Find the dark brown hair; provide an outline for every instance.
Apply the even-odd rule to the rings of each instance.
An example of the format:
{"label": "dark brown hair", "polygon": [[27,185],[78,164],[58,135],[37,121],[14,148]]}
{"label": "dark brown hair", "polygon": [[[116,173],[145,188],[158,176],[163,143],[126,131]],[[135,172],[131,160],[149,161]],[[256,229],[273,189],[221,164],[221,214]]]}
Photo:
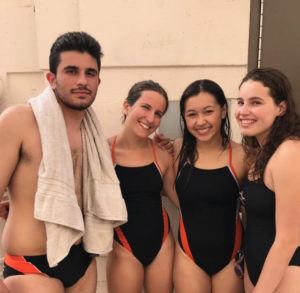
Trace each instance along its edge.
{"label": "dark brown hair", "polygon": [[292,94],[292,87],[287,77],[283,73],[276,69],[272,68],[265,68],[261,69],[254,69],[247,73],[247,74],[242,81],[239,88],[247,81],[251,80],[260,82],[269,89],[269,93],[277,106],[284,100],[286,104],[286,112],[281,116],[277,116],[275,119],[270,132],[268,135],[266,143],[260,147],[256,138],[257,137],[244,137],[242,142],[249,159],[254,152],[255,154],[254,168],[251,172],[251,176],[261,181],[263,178],[265,168],[269,160],[280,144],[286,139],[300,139],[300,118],[295,109],[295,105]]}

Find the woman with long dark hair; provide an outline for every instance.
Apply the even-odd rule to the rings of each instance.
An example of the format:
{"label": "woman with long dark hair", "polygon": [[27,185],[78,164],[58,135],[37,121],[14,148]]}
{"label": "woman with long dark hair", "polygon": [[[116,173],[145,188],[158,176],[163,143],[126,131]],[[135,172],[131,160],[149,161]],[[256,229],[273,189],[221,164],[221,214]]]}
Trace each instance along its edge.
{"label": "woman with long dark hair", "polygon": [[175,253],[174,276],[175,293],[204,293],[219,292],[242,293],[242,279],[235,272],[235,257],[241,245],[242,230],[238,210],[239,184],[246,172],[246,167],[244,163],[244,152],[242,146],[230,140],[230,127],[227,102],[223,91],[219,85],[213,81],[204,79],[195,81],[186,88],[180,100],[180,110],[182,121],[183,137],[175,141],[174,146],[177,170],[176,186],[181,212],[178,242]]}
{"label": "woman with long dark hair", "polygon": [[245,287],[247,293],[253,292],[257,293],[282,292],[295,293],[300,291],[300,163],[300,117],[296,114],[290,83],[285,75],[276,69],[267,68],[252,70],[245,76],[240,85],[238,103],[235,115],[244,137],[243,142],[251,167],[246,181],[243,185],[243,195],[245,203],[247,218],[247,224],[244,241],[245,258],[246,262]]}

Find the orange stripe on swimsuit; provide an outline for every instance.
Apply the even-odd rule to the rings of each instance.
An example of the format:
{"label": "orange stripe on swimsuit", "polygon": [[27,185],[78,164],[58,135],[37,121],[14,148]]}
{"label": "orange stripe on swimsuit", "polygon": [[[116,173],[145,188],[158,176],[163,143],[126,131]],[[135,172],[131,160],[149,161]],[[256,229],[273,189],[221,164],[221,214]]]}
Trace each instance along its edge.
{"label": "orange stripe on swimsuit", "polygon": [[114,238],[117,242],[130,252],[141,262],[144,267],[148,266],[156,257],[160,250],[169,233],[169,223],[167,213],[163,208],[160,193],[163,187],[162,174],[157,157],[155,146],[152,140],[149,140],[152,149],[153,157],[153,162],[147,165],[134,167],[130,167],[119,165],[115,157],[116,141],[115,136],[112,146],[112,159],[114,163],[116,173],[120,182],[121,191],[126,204],[128,215],[128,222],[121,226],[115,229]]}
{"label": "orange stripe on swimsuit", "polygon": [[44,276],[48,276],[39,270],[32,264],[24,259],[24,257],[20,256],[13,256],[9,254],[5,254],[5,263],[12,268],[24,274],[39,274]]}
{"label": "orange stripe on swimsuit", "polygon": [[180,224],[179,222],[180,228],[180,234],[182,245],[186,254],[194,261],[194,259],[189,246],[187,237],[182,218],[182,215],[180,218]]}
{"label": "orange stripe on swimsuit", "polygon": [[117,235],[123,246],[124,247],[130,252],[133,253],[131,248],[125,236],[120,228],[121,227],[117,227],[116,226],[115,231],[117,234]]}
{"label": "orange stripe on swimsuit", "polygon": [[240,190],[237,176],[232,165],[232,150],[231,143],[229,143],[229,164],[223,167],[212,169],[203,169],[195,167],[188,163],[185,164],[181,170],[176,181],[176,188],[180,204],[181,215],[180,224],[180,230],[178,236],[179,243],[184,252],[203,270],[209,275],[212,276],[221,270],[234,258],[237,251],[241,246],[242,230],[240,219],[236,217],[236,213]]}
{"label": "orange stripe on swimsuit", "polygon": [[165,209],[164,208],[162,209],[163,217],[164,229],[164,233],[162,241],[163,244],[166,239],[169,233],[169,222],[167,213]]}

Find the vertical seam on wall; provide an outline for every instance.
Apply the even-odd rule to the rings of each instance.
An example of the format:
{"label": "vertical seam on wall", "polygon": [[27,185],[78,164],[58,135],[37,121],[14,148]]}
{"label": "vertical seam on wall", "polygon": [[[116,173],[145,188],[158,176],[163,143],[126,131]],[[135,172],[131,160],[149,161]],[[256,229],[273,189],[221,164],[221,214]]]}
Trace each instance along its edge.
{"label": "vertical seam on wall", "polygon": [[263,24],[264,10],[263,12],[264,4],[264,0],[261,0],[260,5],[260,10],[259,27],[259,38],[258,51],[258,55],[257,66],[259,69],[261,65],[261,61],[262,45],[262,38],[263,28]]}

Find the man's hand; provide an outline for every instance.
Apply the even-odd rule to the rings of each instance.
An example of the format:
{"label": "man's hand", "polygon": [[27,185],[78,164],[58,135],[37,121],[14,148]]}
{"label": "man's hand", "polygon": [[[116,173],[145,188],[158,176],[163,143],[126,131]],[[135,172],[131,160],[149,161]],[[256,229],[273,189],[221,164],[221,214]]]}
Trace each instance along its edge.
{"label": "man's hand", "polygon": [[9,200],[5,200],[5,201],[0,202],[0,217],[4,219],[5,220],[7,219],[9,211]]}
{"label": "man's hand", "polygon": [[162,134],[161,133],[159,134],[156,133],[154,137],[154,141],[157,143],[160,148],[167,151],[168,153],[173,154],[174,150],[173,148],[173,144],[170,139],[166,137]]}

